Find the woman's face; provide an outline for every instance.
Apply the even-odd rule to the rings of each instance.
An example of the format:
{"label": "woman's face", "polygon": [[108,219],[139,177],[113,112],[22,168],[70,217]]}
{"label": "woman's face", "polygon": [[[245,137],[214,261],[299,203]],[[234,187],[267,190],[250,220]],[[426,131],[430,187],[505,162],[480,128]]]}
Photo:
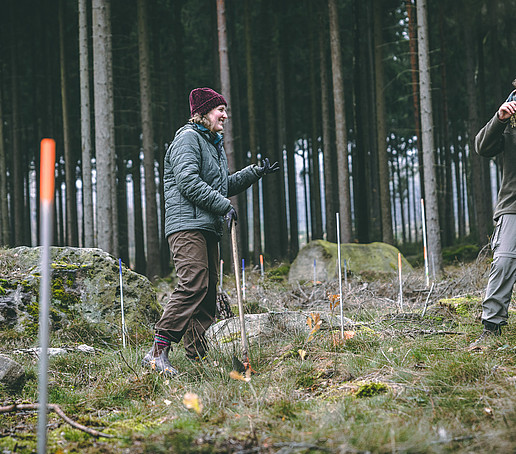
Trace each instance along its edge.
{"label": "woman's face", "polygon": [[210,111],[205,115],[210,125],[209,128],[212,132],[219,132],[223,131],[225,121],[228,117],[225,105],[221,104]]}

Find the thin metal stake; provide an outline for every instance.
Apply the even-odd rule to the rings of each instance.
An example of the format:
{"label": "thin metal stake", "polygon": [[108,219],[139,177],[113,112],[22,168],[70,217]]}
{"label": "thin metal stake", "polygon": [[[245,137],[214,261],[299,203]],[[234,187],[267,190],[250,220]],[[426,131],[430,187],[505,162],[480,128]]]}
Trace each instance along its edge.
{"label": "thin metal stake", "polygon": [[344,339],[343,314],[343,304],[342,297],[343,299],[342,288],[342,280],[341,257],[340,233],[339,213],[336,213],[337,238],[338,250],[338,266],[339,286],[340,310],[341,332],[341,338]]}
{"label": "thin metal stake", "polygon": [[122,261],[120,257],[119,260],[119,264],[120,286],[120,295],[121,307],[122,329],[122,333],[123,347],[125,350],[126,346],[126,330],[125,319],[124,310],[123,289],[122,264]]}
{"label": "thin metal stake", "polygon": [[344,281],[346,290],[351,290],[348,288],[347,275],[347,260],[345,259],[343,260],[344,270]]}
{"label": "thin metal stake", "polygon": [[247,299],[246,298],[246,290],[245,271],[245,260],[246,259],[242,258],[242,292],[243,300]]}
{"label": "thin metal stake", "polygon": [[223,266],[224,262],[221,258],[220,263],[220,269],[219,286],[219,292],[222,293],[223,291]]}
{"label": "thin metal stake", "polygon": [[38,398],[39,404],[37,445],[39,454],[46,454],[47,440],[48,369],[49,321],[49,315],[51,280],[50,247],[53,236],[53,225],[55,178],[55,141],[51,139],[43,139],[41,143],[40,172],[40,207],[41,217],[40,236],[42,243],[40,269],[41,276],[39,298],[39,342],[41,351],[39,359],[39,371]]}

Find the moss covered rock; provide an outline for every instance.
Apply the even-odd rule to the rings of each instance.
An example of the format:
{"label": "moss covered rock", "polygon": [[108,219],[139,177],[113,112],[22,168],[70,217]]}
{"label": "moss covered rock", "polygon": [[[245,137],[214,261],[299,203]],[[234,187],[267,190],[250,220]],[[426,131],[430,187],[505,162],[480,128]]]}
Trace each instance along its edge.
{"label": "moss covered rock", "polygon": [[[100,249],[90,248],[53,247],[51,251],[52,272],[50,316],[51,330],[65,329],[68,324],[79,319],[89,323],[99,324],[106,333],[120,332],[121,318],[119,267],[118,260]],[[36,334],[38,329],[40,272],[40,248],[19,247],[0,251],[0,329],[8,328],[29,334]],[[157,320],[161,312],[156,293],[149,280],[122,265],[124,308],[126,324],[129,331],[143,325],[147,328]]]}
{"label": "moss covered rock", "polygon": [[[398,272],[398,249],[385,243],[375,242],[368,244],[359,244],[351,243],[341,244],[341,257],[343,272],[345,263],[348,272],[361,275],[394,274]],[[314,280],[314,259],[315,261],[315,277],[317,281],[328,281],[338,277],[338,245],[324,240],[315,240],[303,247],[290,267],[289,278],[290,283]],[[412,267],[402,255],[402,273],[412,272]]]}

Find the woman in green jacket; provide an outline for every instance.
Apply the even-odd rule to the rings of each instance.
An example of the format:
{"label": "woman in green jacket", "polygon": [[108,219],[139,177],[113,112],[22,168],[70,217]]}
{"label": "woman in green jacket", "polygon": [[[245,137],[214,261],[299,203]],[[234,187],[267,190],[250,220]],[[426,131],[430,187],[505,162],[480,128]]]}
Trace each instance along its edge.
{"label": "woman in green jacket", "polygon": [[174,375],[179,372],[170,364],[168,356],[172,342],[177,343],[183,339],[187,357],[196,360],[204,357],[208,348],[204,333],[215,320],[216,298],[216,287],[218,275],[218,244],[222,236],[224,218],[229,226],[238,217],[228,198],[245,190],[263,176],[279,169],[278,162],[271,165],[266,157],[263,161],[263,166],[251,165],[229,176],[227,159],[223,146],[223,127],[228,117],[226,109],[227,103],[222,95],[209,88],[198,88],[191,91],[189,98],[191,117],[188,123],[176,132],[175,137],[166,154],[164,164],[165,234],[168,240],[178,279],[178,284],[165,308],[161,318],[155,326],[155,336],[153,346],[143,359],[143,364],[167,375]]}

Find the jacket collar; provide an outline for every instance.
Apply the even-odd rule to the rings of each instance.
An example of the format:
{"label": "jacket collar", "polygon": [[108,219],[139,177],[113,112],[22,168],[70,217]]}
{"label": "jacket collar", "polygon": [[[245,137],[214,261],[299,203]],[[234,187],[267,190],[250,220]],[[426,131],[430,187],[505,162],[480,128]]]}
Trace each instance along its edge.
{"label": "jacket collar", "polygon": [[215,146],[218,146],[219,142],[222,144],[223,136],[219,133],[215,133],[211,131],[202,125],[201,125],[197,123],[193,123],[194,128],[205,135]]}

